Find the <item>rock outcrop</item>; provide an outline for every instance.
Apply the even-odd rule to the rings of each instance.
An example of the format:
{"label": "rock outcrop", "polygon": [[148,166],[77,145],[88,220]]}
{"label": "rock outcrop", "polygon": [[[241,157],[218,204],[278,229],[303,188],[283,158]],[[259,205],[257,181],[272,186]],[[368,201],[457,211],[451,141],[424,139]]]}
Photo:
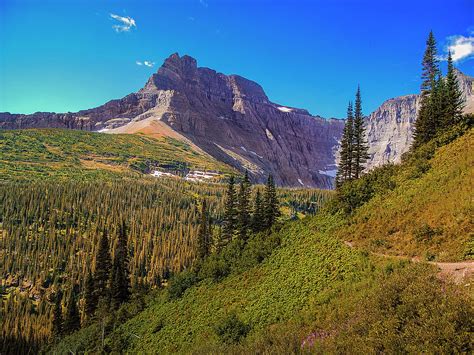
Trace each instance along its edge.
{"label": "rock outcrop", "polygon": [[[408,150],[412,142],[414,127],[414,123],[416,119],[420,104],[420,96],[413,94],[390,99],[386,101],[376,110],[367,117],[366,124],[367,139],[369,144],[369,153],[370,157],[367,164],[367,168],[370,169],[388,162],[397,163],[401,161],[401,155]],[[464,113],[474,113],[474,78],[466,75],[457,70],[456,72],[459,85],[463,93],[465,100]]]}
{"label": "rock outcrop", "polygon": [[237,75],[228,76],[207,68],[198,67],[194,58],[172,54],[139,92],[131,94],[122,99],[111,101],[100,107],[75,113],[58,114],[54,113],[38,113],[31,115],[19,115],[1,114],[0,119],[0,128],[59,127],[75,129],[104,130],[111,133],[142,132],[149,134],[173,131],[212,156],[242,170],[248,169],[254,181],[263,182],[269,173],[273,174],[278,185],[328,188],[332,187],[335,170],[335,151],[342,132],[343,121],[312,116],[306,110],[282,106],[271,102],[260,85]]}

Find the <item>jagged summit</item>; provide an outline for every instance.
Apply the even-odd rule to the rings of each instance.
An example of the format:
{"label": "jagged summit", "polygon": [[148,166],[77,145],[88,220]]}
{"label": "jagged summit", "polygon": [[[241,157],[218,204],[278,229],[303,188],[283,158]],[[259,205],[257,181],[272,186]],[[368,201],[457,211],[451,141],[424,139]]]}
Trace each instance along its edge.
{"label": "jagged summit", "polygon": [[121,99],[111,101],[99,107],[74,113],[61,114],[51,113],[28,115],[0,115],[0,128],[58,127],[102,131],[113,133],[142,133],[155,136],[170,136],[184,141],[218,159],[239,169],[249,171],[254,181],[263,182],[269,173],[273,174],[277,183],[281,185],[331,188],[335,167],[335,152],[344,122],[337,120],[325,120],[318,116],[311,116],[306,110],[279,105],[271,102],[260,85],[239,75],[226,75],[204,67],[199,67],[195,58],[175,53],[166,59],[161,67],[148,80],[142,89]]}

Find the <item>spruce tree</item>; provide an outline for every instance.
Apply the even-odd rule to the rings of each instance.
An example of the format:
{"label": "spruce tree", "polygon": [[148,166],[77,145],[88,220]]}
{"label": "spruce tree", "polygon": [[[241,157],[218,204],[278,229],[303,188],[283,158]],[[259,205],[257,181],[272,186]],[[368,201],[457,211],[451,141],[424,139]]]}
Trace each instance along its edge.
{"label": "spruce tree", "polygon": [[452,58],[451,53],[449,51],[447,62],[446,89],[446,106],[443,119],[443,127],[447,128],[462,121],[463,110],[464,106],[464,100],[463,95],[458,83]]}
{"label": "spruce tree", "polygon": [[237,224],[237,233],[239,238],[244,241],[246,240],[248,235],[248,231],[250,227],[251,218],[250,211],[250,201],[251,185],[248,174],[246,170],[244,176],[240,183],[238,197],[237,213],[238,217]]}
{"label": "spruce tree", "polygon": [[446,89],[445,82],[444,78],[439,74],[435,83],[435,85],[430,96],[430,104],[432,112],[431,115],[432,118],[431,121],[434,128],[434,135],[438,132],[443,128],[444,124],[444,119],[446,115],[447,103],[447,94]]}
{"label": "spruce tree", "polygon": [[94,284],[94,288],[95,296],[99,302],[104,299],[109,299],[109,284],[110,274],[112,267],[111,262],[111,258],[109,248],[109,242],[106,229],[104,229],[100,240],[98,249],[95,260]]}
{"label": "spruce tree", "polygon": [[74,290],[71,290],[70,296],[68,302],[64,319],[64,323],[63,330],[65,334],[69,334],[77,330],[79,330],[81,325],[79,312],[74,295]]}
{"label": "spruce tree", "polygon": [[62,336],[63,332],[63,325],[62,306],[61,301],[62,303],[62,293],[59,289],[55,297],[55,301],[53,313],[52,326],[52,333],[55,338],[58,338]]}
{"label": "spruce tree", "polygon": [[271,228],[277,219],[280,215],[279,204],[276,192],[275,184],[274,183],[273,177],[271,174],[268,176],[267,183],[265,188],[264,205],[264,212],[265,228]]}
{"label": "spruce tree", "polygon": [[253,206],[253,210],[251,222],[251,228],[254,233],[257,233],[261,231],[265,226],[264,210],[263,203],[260,191],[258,190],[257,189]]}
{"label": "spruce tree", "polygon": [[365,163],[368,158],[368,145],[366,140],[365,133],[364,117],[362,111],[362,103],[360,91],[360,87],[358,87],[356,94],[354,110],[353,146],[352,153],[352,167],[351,172],[353,178],[358,179],[362,174],[365,168]]}
{"label": "spruce tree", "polygon": [[128,240],[127,227],[124,220],[122,220],[119,229],[116,249],[115,252],[110,283],[110,291],[111,303],[113,308],[118,308],[120,305],[128,300],[130,296],[130,281],[128,269]]}
{"label": "spruce tree", "polygon": [[95,288],[94,278],[90,270],[89,271],[85,282],[84,289],[84,314],[86,321],[89,321],[93,316],[97,307],[98,301],[96,293],[94,292]]}
{"label": "spruce tree", "polygon": [[201,207],[199,229],[198,227],[197,244],[197,256],[198,260],[202,260],[206,258],[210,253],[210,245],[211,241],[210,238],[209,221],[207,205],[206,199],[203,199]]}
{"label": "spruce tree", "polygon": [[336,188],[340,188],[344,182],[352,179],[353,171],[353,146],[354,136],[353,138],[354,124],[352,102],[349,102],[347,112],[347,118],[345,124],[341,141],[340,154],[340,158],[338,171],[336,177]]}
{"label": "spruce tree", "polygon": [[434,114],[434,108],[432,104],[433,101],[430,97],[435,87],[437,78],[440,72],[437,56],[436,41],[431,30],[426,43],[426,47],[422,63],[421,105],[420,106],[415,124],[413,147],[416,148],[432,139],[436,132],[436,118]]}
{"label": "spruce tree", "polygon": [[236,230],[237,222],[236,200],[235,183],[234,176],[231,176],[229,180],[226,195],[223,223],[222,237],[221,242],[222,246],[229,242],[229,241],[233,239]]}

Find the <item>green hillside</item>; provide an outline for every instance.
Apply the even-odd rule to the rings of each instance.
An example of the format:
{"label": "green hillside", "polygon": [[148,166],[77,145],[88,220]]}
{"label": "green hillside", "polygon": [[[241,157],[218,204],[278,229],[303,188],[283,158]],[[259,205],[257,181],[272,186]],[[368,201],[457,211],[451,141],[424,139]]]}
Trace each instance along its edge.
{"label": "green hillside", "polygon": [[29,130],[0,130],[0,181],[21,180],[41,180],[45,178],[58,179],[78,178],[82,180],[95,180],[99,178],[115,178],[130,175],[137,177],[151,168],[156,167],[165,170],[178,173],[188,169],[216,170],[229,173],[232,169],[209,156],[195,151],[187,144],[172,138],[153,138],[142,135],[126,134],[117,135],[73,130],[51,129],[31,129]]}
{"label": "green hillside", "polygon": [[[369,218],[362,217],[377,205],[382,209],[400,211],[394,203],[408,199],[416,214],[436,208],[446,221],[453,217],[447,212],[453,206],[438,202],[446,197],[442,187],[446,184],[454,191],[463,191],[466,175],[472,174],[472,165],[466,160],[465,147],[472,144],[473,133],[469,133],[452,143],[437,150],[433,158],[412,157],[400,167],[389,167],[377,170],[342,192],[325,212],[294,222],[289,222],[267,234],[254,235],[235,257],[235,242],[225,249],[222,256],[209,258],[197,273],[191,269],[181,274],[166,288],[153,291],[143,309],[133,302],[123,307],[115,319],[109,317],[62,340],[54,349],[60,353],[104,350],[108,351],[177,353],[297,353],[309,351],[319,353],[457,353],[472,351],[472,331],[474,315],[473,301],[468,287],[455,285],[437,277],[435,266],[379,256],[347,246],[344,242],[350,230],[362,230]],[[341,209],[349,199],[363,201],[350,219]],[[367,242],[374,242],[389,232],[381,226],[378,232],[366,235]],[[399,225],[407,225],[413,214],[398,212],[397,217]],[[230,275],[222,279],[214,276],[226,264],[231,270]],[[463,236],[448,242],[461,248],[467,246]],[[102,343],[100,336],[102,325],[108,334]],[[432,222],[420,215],[416,221]],[[428,164],[420,170],[418,165],[421,161]],[[370,181],[372,191],[363,188]],[[436,186],[426,191],[436,181]],[[420,244],[417,253],[424,248]]]}
{"label": "green hillside", "polygon": [[[473,215],[472,192],[474,188],[474,155],[472,151],[474,144],[474,131],[472,130],[452,143],[441,147],[433,154],[433,144],[427,146],[415,156],[408,157],[405,164],[380,171],[381,180],[389,187],[358,209],[345,228],[340,231],[340,237],[347,241],[352,241],[354,245],[375,252],[396,255],[417,256],[428,260],[451,261],[473,259],[474,255]],[[424,157],[434,155],[429,160]]]}

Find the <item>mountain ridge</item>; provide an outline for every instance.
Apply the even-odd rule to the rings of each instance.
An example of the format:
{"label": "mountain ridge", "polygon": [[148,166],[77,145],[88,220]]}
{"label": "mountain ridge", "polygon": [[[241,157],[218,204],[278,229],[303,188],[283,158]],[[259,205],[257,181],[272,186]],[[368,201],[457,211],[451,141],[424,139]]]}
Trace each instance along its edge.
{"label": "mountain ridge", "polygon": [[[122,98],[109,101],[102,106],[73,113],[56,113],[40,112],[29,115],[0,113],[0,128],[8,129],[29,128],[63,128],[114,133],[140,133],[157,137],[168,136],[183,141],[199,152],[204,152],[215,158],[240,170],[248,170],[254,182],[263,182],[269,173],[274,174],[277,185],[332,188],[336,168],[336,157],[344,121],[310,114],[307,110],[279,105],[269,100],[264,90],[258,83],[237,75],[226,75],[205,67],[198,67],[196,59],[190,56],[174,53],[165,60],[163,64],[147,81],[141,89]],[[409,149],[419,104],[419,95],[411,94],[388,99],[366,118],[367,136],[369,148],[368,170],[387,162],[398,163],[402,154]],[[463,92],[467,100],[465,112],[474,112],[473,78],[456,71]]]}

